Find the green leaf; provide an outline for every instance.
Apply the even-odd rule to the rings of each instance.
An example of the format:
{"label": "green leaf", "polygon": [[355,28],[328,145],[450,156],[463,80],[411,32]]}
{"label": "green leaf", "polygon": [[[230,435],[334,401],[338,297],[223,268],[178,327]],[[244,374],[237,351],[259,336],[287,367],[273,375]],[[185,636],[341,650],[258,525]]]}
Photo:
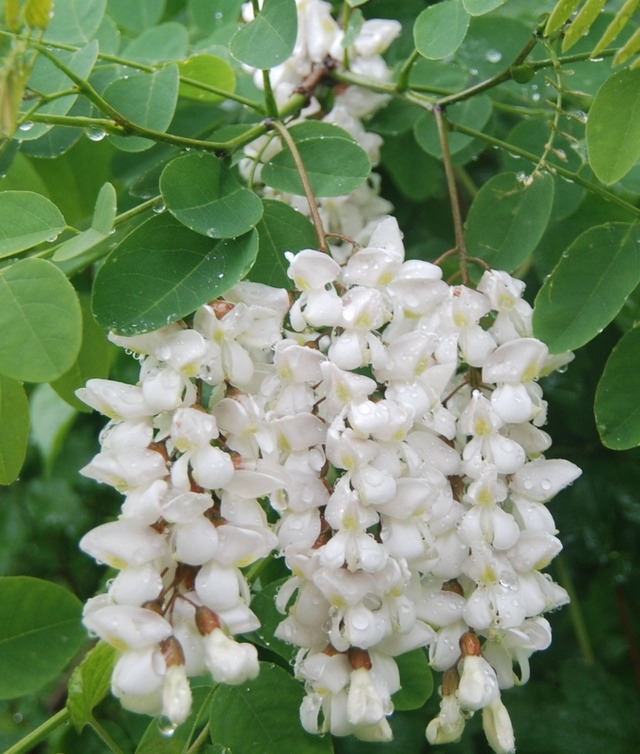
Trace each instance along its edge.
{"label": "green leaf", "polygon": [[284,256],[285,251],[296,252],[305,249],[317,248],[318,241],[312,224],[303,214],[284,202],[273,200],[263,200],[264,210],[262,217],[256,227],[259,237],[258,257],[248,276],[248,279],[276,287],[293,289],[293,282],[287,275],[288,262]]}
{"label": "green leaf", "polygon": [[544,36],[549,36],[558,30],[570,17],[574,10],[582,0],[559,0],[549,16],[544,31]]}
{"label": "green leaf", "polygon": [[397,136],[390,136],[385,139],[381,151],[381,163],[404,196],[413,201],[420,201],[432,196],[440,189],[442,178],[442,165],[418,147],[413,132],[409,131]]}
{"label": "green leaf", "polygon": [[77,731],[81,732],[85,725],[92,722],[93,718],[92,710],[109,693],[111,676],[115,659],[115,649],[106,643],[101,641],[87,653],[80,665],[75,668],[68,683],[67,707],[72,721]]}
{"label": "green leaf", "polygon": [[121,54],[123,58],[141,63],[150,65],[168,61],[178,61],[186,56],[189,41],[187,28],[182,24],[175,22],[166,22],[150,28],[144,31],[128,45]]}
{"label": "green leaf", "polygon": [[70,260],[83,254],[104,241],[112,232],[117,210],[117,198],[115,189],[111,183],[105,183],[100,190],[96,203],[91,227],[58,245],[52,257],[53,261],[60,262]]}
{"label": "green leaf", "polygon": [[451,56],[463,42],[469,25],[470,17],[463,5],[462,0],[445,0],[437,4],[430,6],[420,13],[415,22],[413,30],[415,47],[420,54],[427,59],[436,60]]}
{"label": "green leaf", "polygon": [[640,158],[640,70],[624,70],[613,75],[605,81],[598,91],[589,112],[586,131],[589,160],[595,174],[603,183],[612,184],[619,180],[631,170]]}
{"label": "green leaf", "polygon": [[597,57],[605,49],[606,49],[622,30],[631,18],[638,5],[640,0],[626,0],[606,29],[599,41],[591,53],[592,58]]}
{"label": "green leaf", "polygon": [[41,384],[36,386],[30,395],[30,414],[32,418],[31,434],[33,442],[41,454],[45,471],[45,475],[49,475],[58,456],[70,428],[77,414],[76,410],[66,402],[47,384]]}
{"label": "green leaf", "polygon": [[98,273],[94,284],[92,306],[97,322],[105,328],[127,335],[153,330],[187,315],[206,302],[222,294],[245,276],[255,260],[258,242],[255,230],[234,239],[213,240],[191,231],[168,214],[151,217],[131,232],[107,258]]}
{"label": "green leaf", "polygon": [[[492,113],[492,101],[487,95],[481,95],[447,107],[447,118],[454,123],[459,123],[475,130],[481,131],[487,123]],[[442,152],[436,124],[433,115],[427,112],[414,123],[414,134],[417,142],[424,151],[438,159],[442,159]],[[451,132],[448,138],[449,149],[452,156],[462,151],[473,141],[473,137],[461,133]]]}
{"label": "green leaf", "polygon": [[66,226],[65,220],[57,206],[45,197],[37,193],[29,191],[5,191],[0,193],[0,258],[10,256],[21,251],[31,248],[45,241],[53,242]]}
{"label": "green leaf", "polygon": [[275,598],[278,591],[287,578],[283,578],[268,584],[259,592],[254,595],[251,602],[251,608],[260,621],[260,627],[247,637],[254,643],[261,645],[280,656],[288,662],[293,661],[298,651],[297,647],[278,638],[274,635],[277,627],[286,616],[279,612],[275,604]]}
{"label": "green leaf", "polygon": [[479,257],[495,268],[511,272],[524,262],[535,249],[543,234],[549,220],[554,197],[554,183],[551,175],[535,175],[530,182],[520,180],[515,173],[500,173],[484,184],[474,199],[466,221],[466,233],[467,249],[470,256]]}
{"label": "green leaf", "polygon": [[261,69],[270,69],[287,60],[293,51],[297,35],[297,13],[295,0],[264,0],[262,8],[253,21],[241,27],[232,38],[229,45],[229,51],[236,59],[250,66]]}
{"label": "green leaf", "polygon": [[44,43],[61,43],[77,45],[87,43],[94,37],[103,19],[108,0],[55,0],[53,10],[53,16],[50,21],[44,36]]}
{"label": "green leaf", "polygon": [[213,741],[227,747],[230,751],[245,754],[282,754],[289,751],[298,754],[329,754],[333,751],[330,738],[311,736],[302,729],[299,718],[299,706],[304,695],[303,686],[283,669],[273,664],[260,663],[260,673],[257,678],[238,686],[219,686],[215,691],[210,718],[211,736]]}
{"label": "green leaf", "polygon": [[[104,92],[104,98],[123,115],[134,124],[145,128],[164,133],[171,123],[177,102],[179,85],[178,67],[171,64],[152,73],[144,73],[118,79],[110,84]],[[155,142],[150,139],[134,136],[123,137],[115,136],[111,138],[115,146],[123,151],[130,152],[142,151],[153,146]]]}
{"label": "green leaf", "polygon": [[91,227],[103,235],[108,235],[113,227],[117,211],[117,197],[115,188],[111,183],[107,182],[100,189],[96,202]]}
{"label": "green leaf", "polygon": [[91,413],[91,409],[75,396],[75,390],[81,387],[91,378],[107,378],[109,374],[109,343],[103,329],[98,326],[91,312],[89,300],[85,297],[80,297],[83,321],[82,328],[82,342],[76,361],[69,370],[56,380],[51,382],[51,386],[61,398],[78,411]]}
{"label": "green leaf", "polygon": [[82,331],[81,311],[76,292],[63,273],[54,264],[41,259],[32,258],[21,260],[0,271],[0,372],[15,379],[36,382],[47,382],[57,378],[66,372],[76,359],[80,346]]}
{"label": "green leaf", "polygon": [[163,14],[165,8],[166,0],[138,0],[132,3],[131,0],[108,0],[108,10],[109,14],[116,22],[120,26],[129,31],[137,34],[158,23]]}
{"label": "green leaf", "polygon": [[607,447],[616,450],[624,450],[640,445],[640,405],[637,400],[640,389],[640,327],[636,326],[625,334],[613,350],[607,361],[604,371],[597,387],[594,407],[598,431],[603,444]]}
{"label": "green leaf", "polygon": [[[290,128],[290,133],[295,142],[314,194],[321,197],[344,195],[355,189],[368,178],[371,168],[371,163],[366,153],[345,130],[330,124],[313,121],[309,121]],[[301,195],[305,193],[291,152],[286,147],[263,166],[261,177],[268,185],[281,191]]]}
{"label": "green leaf", "polygon": [[411,710],[421,708],[433,692],[433,678],[424,649],[419,648],[394,658],[398,666],[400,674],[401,689],[393,695],[393,702],[395,710]]}
{"label": "green leaf", "polygon": [[[615,67],[621,65],[634,55],[640,51],[640,29],[636,29],[634,33],[616,53],[612,62],[612,66]],[[638,69],[638,59],[631,66],[632,71]]]}
{"label": "green leaf", "polygon": [[[465,67],[470,74],[479,81],[494,76],[514,61],[524,46],[531,39],[531,27],[518,19],[495,14],[472,17],[463,45],[456,52],[454,62]],[[522,97],[520,86],[508,82],[503,85],[506,89],[512,88],[517,91],[516,97]],[[499,99],[500,87],[486,92]]]}
{"label": "green leaf", "polygon": [[463,3],[466,10],[470,15],[475,16],[482,15],[504,4],[508,0],[463,0]]}
{"label": "green leaf", "polygon": [[570,49],[574,45],[584,36],[586,35],[604,7],[606,0],[586,0],[580,11],[572,21],[563,39],[562,48],[563,53]]}
{"label": "green leaf", "polygon": [[181,81],[179,92],[180,96],[190,99],[208,103],[216,103],[225,100],[224,94],[218,94],[192,84],[184,83],[184,78],[220,89],[224,92],[232,93],[235,91],[236,81],[235,74],[231,65],[220,57],[206,53],[201,53],[182,61],[178,65]]}
{"label": "green leaf", "polygon": [[0,699],[10,699],[34,692],[58,675],[79,650],[86,640],[86,632],[80,622],[82,605],[74,595],[59,585],[31,577],[18,576],[0,578],[0,668]]}
{"label": "green leaf", "polygon": [[586,230],[568,248],[538,294],[535,304],[533,323],[535,335],[546,342],[551,352],[558,353],[578,348],[589,341],[611,322],[623,306],[628,296],[640,282],[640,225],[625,223],[609,223]]}
{"label": "green leaf", "polygon": [[0,484],[7,485],[15,481],[19,474],[25,459],[29,432],[29,405],[24,389],[21,383],[0,374],[0,425],[2,429],[0,436]]}
{"label": "green leaf", "polygon": [[178,157],[167,164],[160,177],[160,189],[168,210],[183,224],[192,230],[212,238],[234,238],[247,232],[256,225],[262,215],[262,204],[257,194],[241,185],[235,173],[220,159],[208,153],[194,153]]}

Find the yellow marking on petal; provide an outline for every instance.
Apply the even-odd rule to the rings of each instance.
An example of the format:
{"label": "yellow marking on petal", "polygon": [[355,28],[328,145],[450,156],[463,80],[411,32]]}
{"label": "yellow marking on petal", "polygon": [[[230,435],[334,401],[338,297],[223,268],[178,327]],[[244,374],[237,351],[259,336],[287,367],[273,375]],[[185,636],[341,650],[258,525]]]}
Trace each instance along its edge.
{"label": "yellow marking on petal", "polygon": [[104,560],[107,564],[118,570],[121,570],[127,567],[128,563],[122,559],[115,556],[107,556]]}
{"label": "yellow marking on petal", "polygon": [[485,436],[491,434],[491,428],[488,422],[484,417],[480,416],[475,419],[474,426],[474,434],[477,436]]}
{"label": "yellow marking on petal", "polygon": [[522,375],[521,382],[530,382],[534,380],[538,375],[539,370],[536,362],[532,362],[527,368]]}
{"label": "yellow marking on petal", "polygon": [[122,651],[128,651],[130,648],[122,639],[112,634],[109,634],[104,637],[104,639],[107,643],[112,646],[117,650]]}
{"label": "yellow marking on petal", "polygon": [[480,583],[489,584],[495,583],[498,579],[496,573],[490,565],[486,565],[483,573],[480,579]]}
{"label": "yellow marking on petal", "polygon": [[283,379],[289,380],[292,376],[292,372],[288,365],[284,364],[286,365],[282,365],[278,371],[279,376]]}
{"label": "yellow marking on petal", "polygon": [[291,446],[284,434],[278,434],[278,446],[283,452],[287,453],[291,452]]}
{"label": "yellow marking on petal", "polygon": [[359,523],[357,517],[351,513],[344,515],[343,522],[343,529],[350,530],[354,531],[359,529]]}
{"label": "yellow marking on petal", "polygon": [[389,284],[393,279],[393,273],[390,271],[386,271],[388,272],[383,273],[379,278],[378,284],[381,286],[385,286]]}
{"label": "yellow marking on petal", "polygon": [[481,488],[481,489],[478,495],[478,503],[482,505],[490,505],[494,503],[494,499],[489,488],[485,486]]}
{"label": "yellow marking on petal", "polygon": [[498,301],[498,308],[503,311],[510,311],[513,307],[515,303],[515,299],[510,295],[504,292],[500,294]]}
{"label": "yellow marking on petal", "polygon": [[341,403],[346,403],[350,401],[352,396],[348,387],[345,383],[341,382],[336,385],[336,395],[338,399]]}
{"label": "yellow marking on petal", "polygon": [[342,455],[342,467],[347,470],[352,470],[355,468],[356,464],[355,460],[353,456],[349,454]]}
{"label": "yellow marking on petal", "polygon": [[540,570],[547,567],[550,563],[552,559],[552,558],[548,557],[548,556],[543,558],[534,565],[534,569],[536,570]]}
{"label": "yellow marking on petal", "polygon": [[464,327],[468,325],[468,320],[462,312],[456,312],[453,317],[453,321],[456,327],[460,328]]}
{"label": "yellow marking on petal", "polygon": [[426,369],[429,365],[430,359],[426,356],[418,361],[414,372],[415,376],[421,375]]}
{"label": "yellow marking on petal", "polygon": [[337,594],[333,594],[329,601],[331,605],[339,609],[347,608],[347,603],[345,599],[341,595]]}

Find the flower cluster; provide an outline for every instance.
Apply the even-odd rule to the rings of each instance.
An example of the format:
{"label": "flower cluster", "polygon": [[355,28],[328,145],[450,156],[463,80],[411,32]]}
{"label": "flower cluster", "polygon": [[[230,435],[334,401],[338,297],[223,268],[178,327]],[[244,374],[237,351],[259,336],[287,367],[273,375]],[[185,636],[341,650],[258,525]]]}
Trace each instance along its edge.
{"label": "flower cluster", "polygon": [[[183,723],[192,704],[188,678],[209,671],[216,682],[238,684],[258,674],[257,650],[236,637],[258,628],[245,568],[276,552],[291,573],[275,599],[283,618],[275,635],[298,648],[294,673],[306,686],[299,716],[306,731],[384,742],[393,736],[388,719],[401,681],[396,657],[424,647],[433,669],[442,673],[440,713],[425,729],[432,744],[458,740],[469,717],[480,710],[488,742],[497,753],[514,751],[513,730],[499,691],[527,681],[529,655],[550,645],[551,630],[543,614],[566,603],[568,594],[541,571],[562,548],[546,503],[581,473],[571,462],[544,457],[552,442],[545,430],[546,406],[538,378],[569,361],[571,355],[553,356],[531,333],[531,307],[523,298],[524,284],[501,271],[486,270],[476,288],[445,283],[438,265],[406,258],[400,229],[374,182],[345,197],[321,201],[321,213],[326,226],[359,240],[347,254],[343,244],[326,253],[311,249],[285,254],[294,293],[244,281],[185,320],[146,334],[110,339],[137,355],[141,365],[138,385],[91,379],[79,397],[111,419],[101,436],[101,451],[82,473],[118,488],[125,496],[120,517],[87,533],[80,545],[88,554],[118,570],[107,591],[86,604],[85,626],[119,650],[111,687],[126,708],[165,718],[168,727]],[[300,31],[293,57],[271,73],[276,99],[286,98],[324,57],[348,55],[352,69],[382,80],[389,75],[380,54],[399,31],[395,22],[366,21],[349,48],[323,0],[298,0]],[[361,119],[381,104],[379,96],[348,86],[324,118],[347,129],[375,159],[381,140],[365,131]],[[244,170],[273,147],[256,141],[245,154]]]}
{"label": "flower cluster", "polygon": [[[561,549],[546,502],[580,473],[571,462],[543,457],[552,442],[543,429],[546,407],[537,378],[563,362],[530,334],[531,308],[522,298],[523,285],[505,273],[487,270],[476,289],[444,283],[439,267],[424,261],[406,260],[396,219],[388,216],[344,265],[313,249],[289,255],[289,273],[297,291],[292,304],[286,291],[246,281],[196,312],[190,325],[176,323],[149,334],[111,339],[142,358],[138,386],[93,379],[79,392],[84,401],[112,418],[101,436],[102,450],[82,472],[125,493],[121,517],[89,532],[80,544],[91,556],[120,570],[107,592],[86,605],[85,625],[120,650],[111,688],[128,708],[182,722],[190,709],[187,677],[209,670],[217,682],[240,683],[258,673],[256,650],[233,637],[258,627],[242,568],[278,549],[292,575],[279,591],[277,605],[286,614],[276,635],[300,648],[294,671],[308,689],[300,715],[306,730],[388,741],[393,694],[401,687],[395,656],[426,646],[432,667],[444,673],[442,709],[426,730],[431,743],[457,740],[469,715],[482,708],[484,727],[495,751],[511,751],[513,736],[499,690],[528,680],[528,656],[550,643],[550,627],[542,614],[567,602],[567,594],[540,571]],[[272,531],[261,504],[267,499],[280,518]]]}
{"label": "flower cluster", "polygon": [[[400,22],[390,19],[366,19],[353,39],[345,39],[345,32],[331,15],[331,4],[322,0],[296,0],[298,12],[298,35],[293,53],[285,62],[270,70],[270,81],[277,104],[284,105],[299,88],[304,88],[306,79],[329,61],[340,62],[347,59],[352,72],[381,83],[391,80],[391,73],[381,55],[401,32]],[[310,101],[301,113],[300,120],[311,117],[339,127],[348,132],[366,152],[373,166],[379,162],[382,137],[365,129],[363,121],[375,113],[387,100],[388,96],[356,86],[348,86],[335,91],[330,111],[324,112],[318,100],[310,92]],[[379,177],[373,172],[367,181],[351,193],[336,197],[322,197],[317,200],[325,231],[345,235],[358,241],[366,241],[376,224],[392,210],[392,205],[379,194]],[[281,140],[272,134],[255,140],[245,148],[245,158],[240,161],[240,171],[254,183],[260,180],[261,166],[282,149]],[[303,213],[308,213],[308,205],[303,197],[283,194],[263,185],[262,194],[287,202]],[[247,22],[254,17],[251,2],[243,5],[243,14]],[[259,87],[263,86],[262,71],[254,71],[254,82]]]}
{"label": "flower cluster", "polygon": [[[236,684],[258,675],[257,651],[252,644],[235,642],[234,635],[254,630],[260,623],[249,607],[249,585],[240,569],[269,554],[278,542],[257,499],[289,481],[285,471],[246,448],[241,455],[226,442],[219,425],[229,420],[222,409],[219,416],[203,407],[202,394],[204,388],[221,400],[227,392],[247,390],[260,382],[263,365],[280,333],[289,302],[287,292],[258,285],[239,284],[234,301],[215,302],[198,310],[189,329],[180,323],[144,335],[129,337],[112,336],[112,340],[138,354],[141,360],[140,381],[137,386],[93,378],[77,393],[84,402],[112,418],[101,434],[101,451],[81,473],[113,486],[125,495],[120,518],[87,532],[79,546],[89,554],[119,571],[104,594],[89,601],[83,614],[86,627],[121,651],[112,676],[112,690],[127,709],[165,717],[169,726],[182,723],[190,711],[191,697],[187,677],[210,671],[215,681]],[[238,432],[250,435],[250,427],[235,425]]]}

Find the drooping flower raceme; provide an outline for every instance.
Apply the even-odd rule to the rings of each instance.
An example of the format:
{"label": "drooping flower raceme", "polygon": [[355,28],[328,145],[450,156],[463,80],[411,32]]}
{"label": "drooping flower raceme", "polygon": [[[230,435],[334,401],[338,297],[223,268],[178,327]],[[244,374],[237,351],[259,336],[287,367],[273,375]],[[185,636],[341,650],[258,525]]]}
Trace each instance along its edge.
{"label": "drooping flower raceme", "polygon": [[[541,615],[567,602],[566,592],[541,571],[562,548],[546,502],[580,473],[571,462],[544,457],[552,441],[540,427],[547,409],[536,381],[550,363],[546,347],[530,335],[530,310],[517,283],[500,272],[486,272],[477,290],[444,284],[437,268],[427,262],[406,261],[396,219],[387,216],[343,266],[313,249],[287,255],[296,295],[245,282],[197,312],[191,321],[140,336],[112,338],[140,356],[141,368],[138,386],[92,380],[78,395],[111,418],[101,437],[102,449],[83,473],[117,488],[125,496],[120,517],[89,532],[80,543],[85,552],[119,570],[106,593],[88,603],[85,625],[119,650],[111,688],[127,708],[182,723],[190,708],[187,677],[209,671],[217,682],[241,683],[258,673],[256,648],[235,638],[260,624],[250,607],[250,588],[241,569],[278,549],[292,575],[280,589],[276,605],[284,613],[276,635],[300,648],[294,672],[307,688],[300,719],[307,731],[389,741],[393,696],[401,684],[395,656],[424,646],[434,669],[444,673],[441,711],[426,729],[432,744],[458,739],[468,717],[480,710],[489,742],[496,751],[512,751],[513,734],[499,690],[527,681],[529,656],[550,644],[550,625]],[[279,516],[274,526],[267,524],[266,501]]]}
{"label": "drooping flower raceme", "polygon": [[[359,244],[333,246],[331,252],[282,250],[294,293],[246,281],[196,311],[190,319],[133,337],[110,335],[116,344],[133,352],[141,363],[137,385],[91,379],[78,396],[109,418],[98,453],[82,472],[124,495],[120,516],[91,530],[81,541],[82,550],[118,571],[105,593],[90,600],[83,615],[87,628],[117,649],[111,689],[127,709],[164,718],[165,727],[180,725],[190,712],[189,677],[210,673],[217,683],[241,684],[259,671],[257,648],[239,637],[259,627],[243,569],[272,554],[280,555],[290,574],[275,598],[282,618],[275,635],[298,648],[294,672],[306,689],[299,716],[306,731],[385,742],[392,737],[393,696],[402,685],[396,657],[422,647],[435,671],[442,673],[440,712],[425,728],[432,745],[458,740],[469,717],[479,712],[490,747],[503,754],[514,750],[514,734],[500,691],[528,681],[530,655],[549,646],[552,630],[543,614],[566,603],[569,597],[542,571],[562,548],[547,502],[581,473],[570,461],[546,457],[552,440],[543,429],[547,408],[538,379],[572,358],[552,355],[532,334],[530,305],[523,298],[524,284],[502,271],[486,271],[475,288],[445,283],[438,265],[405,258],[401,232],[374,178],[347,196],[320,199],[320,212],[327,229],[351,236]],[[294,55],[270,73],[276,99],[283,102],[328,55],[340,61],[347,54],[352,70],[383,81],[390,75],[380,55],[400,31],[396,22],[366,21],[346,50],[343,33],[324,0],[297,0],[300,23]],[[365,130],[362,119],[380,107],[382,96],[351,86],[338,93],[324,120],[349,131],[376,164],[381,139]],[[260,161],[281,146],[264,138],[248,146],[239,168],[257,181]],[[304,210],[300,197],[276,196]],[[311,98],[307,114],[320,106]]]}

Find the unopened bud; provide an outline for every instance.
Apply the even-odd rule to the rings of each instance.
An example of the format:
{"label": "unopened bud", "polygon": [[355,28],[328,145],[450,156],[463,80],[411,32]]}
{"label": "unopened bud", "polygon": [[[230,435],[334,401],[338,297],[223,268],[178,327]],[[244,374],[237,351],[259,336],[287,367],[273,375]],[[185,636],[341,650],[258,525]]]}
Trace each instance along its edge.
{"label": "unopened bud", "polygon": [[220,621],[215,613],[205,606],[200,606],[196,608],[195,615],[195,622],[199,632],[202,636],[206,636],[212,633],[216,629],[221,627]]}
{"label": "unopened bud", "polygon": [[185,665],[185,658],[183,650],[180,643],[174,636],[171,636],[160,642],[160,648],[167,666],[167,667],[171,667],[175,665]]}
{"label": "unopened bud", "polygon": [[214,300],[209,304],[212,309],[214,314],[218,320],[222,319],[227,314],[235,307],[235,303],[224,301],[218,300]]}
{"label": "unopened bud", "polygon": [[348,656],[350,663],[354,670],[357,670],[363,668],[369,671],[372,667],[372,664],[370,656],[367,650],[355,647],[351,647],[348,651]]}
{"label": "unopened bud", "polygon": [[451,592],[456,594],[463,597],[463,591],[462,587],[456,579],[452,579],[442,584],[441,590],[445,592]]}
{"label": "unopened bud", "polygon": [[459,641],[460,650],[463,658],[469,656],[481,656],[481,645],[478,637],[473,631],[469,631],[462,635]]}
{"label": "unopened bud", "polygon": [[445,670],[442,679],[441,687],[442,697],[450,696],[456,692],[458,688],[460,680],[460,676],[458,670],[454,667]]}

